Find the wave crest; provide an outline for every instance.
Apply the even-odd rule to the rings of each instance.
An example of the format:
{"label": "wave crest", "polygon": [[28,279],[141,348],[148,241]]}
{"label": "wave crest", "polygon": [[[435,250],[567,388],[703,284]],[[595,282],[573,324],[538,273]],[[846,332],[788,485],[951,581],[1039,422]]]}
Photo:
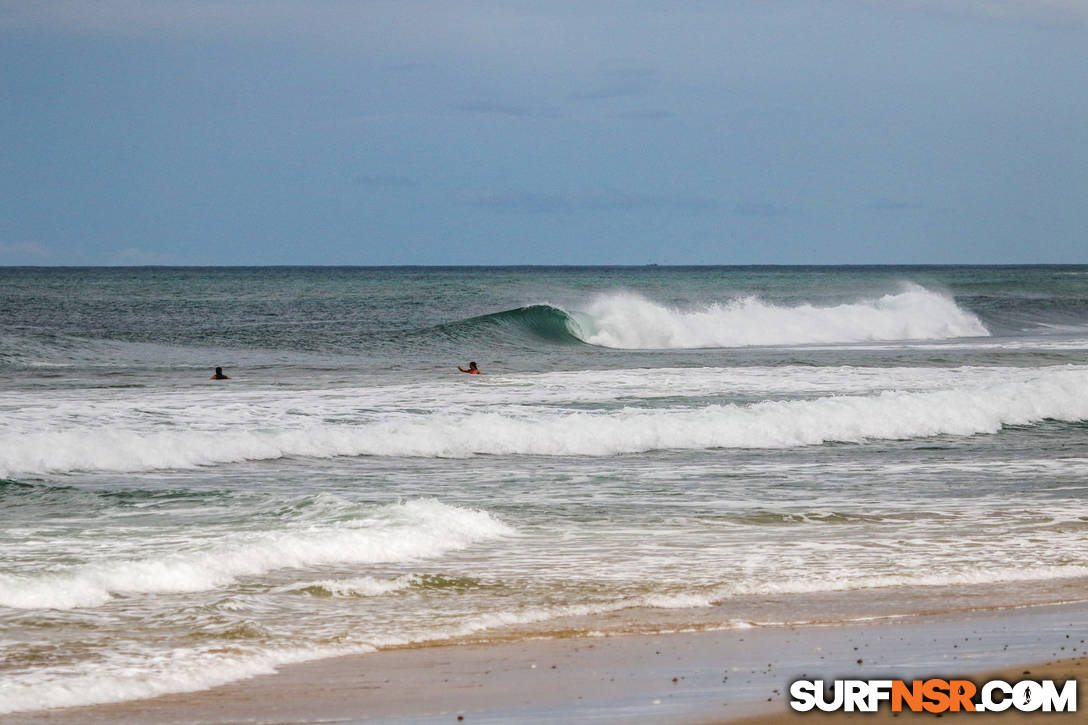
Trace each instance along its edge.
{"label": "wave crest", "polygon": [[563,344],[578,344],[583,342],[583,334],[576,318],[563,310],[550,304],[535,304],[470,318],[429,329],[424,333],[433,333],[452,341],[476,340],[481,337],[497,335],[508,340],[520,338]]}
{"label": "wave crest", "polygon": [[512,534],[514,530],[485,511],[451,506],[432,499],[418,499],[381,507],[337,524],[316,524],[303,519],[298,526],[226,535],[204,547],[157,554],[138,559],[117,559],[27,575],[0,573],[0,606],[24,609],[65,609],[100,606],[117,594],[125,595],[206,591],[230,585],[238,579],[290,567],[304,568],[324,565],[414,561],[434,557],[484,541]]}
{"label": "wave crest", "polygon": [[603,456],[668,449],[693,450],[724,448],[785,448],[835,442],[855,442],[998,433],[1004,426],[1036,424],[1047,419],[1068,422],[1088,421],[1088,369],[1070,366],[1034,373],[1017,381],[997,382],[929,391],[884,391],[870,394],[707,406],[699,408],[621,408],[602,412],[558,409],[526,411],[516,406],[479,410],[391,415],[358,424],[324,422],[296,429],[207,431],[133,432],[92,429],[17,434],[18,445],[5,446],[5,436],[0,435],[0,476],[81,471],[143,471],[299,456],[322,458],[357,456],[467,457],[478,454]]}
{"label": "wave crest", "polygon": [[913,285],[903,291],[876,299],[822,307],[807,303],[795,306],[779,306],[754,297],[743,297],[690,309],[669,307],[632,293],[614,293],[600,296],[587,307],[582,327],[587,328],[581,339],[593,345],[624,349],[655,349],[846,343],[881,341],[941,339],[990,335],[976,315],[960,308],[950,297]]}

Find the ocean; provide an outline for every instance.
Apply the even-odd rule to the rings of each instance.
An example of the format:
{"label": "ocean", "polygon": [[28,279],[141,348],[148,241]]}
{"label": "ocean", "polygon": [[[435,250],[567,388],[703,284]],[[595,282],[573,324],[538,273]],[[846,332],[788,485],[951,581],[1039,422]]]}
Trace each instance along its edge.
{"label": "ocean", "polygon": [[[131,699],[203,689],[307,659],[461,639],[480,641],[848,622],[1082,600],[1088,580],[1088,266],[648,268],[1,268],[0,286],[0,713]],[[476,360],[482,376],[457,372]],[[209,380],[217,365],[232,379]]]}

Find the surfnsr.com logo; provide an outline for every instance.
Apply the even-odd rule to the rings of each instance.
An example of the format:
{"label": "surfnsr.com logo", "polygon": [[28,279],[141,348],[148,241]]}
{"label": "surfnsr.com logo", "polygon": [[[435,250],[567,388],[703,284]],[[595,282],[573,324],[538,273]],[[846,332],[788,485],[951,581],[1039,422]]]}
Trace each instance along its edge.
{"label": "surfnsr.com logo", "polygon": [[1013,683],[995,679],[978,685],[969,680],[932,678],[925,680],[832,680],[796,680],[790,686],[790,707],[798,712],[819,711],[876,712],[886,702],[892,712],[908,711],[933,713],[956,712],[1001,712],[1011,708],[1023,712],[1077,712],[1077,680],[1067,680],[1060,686],[1053,680],[1024,680]]}

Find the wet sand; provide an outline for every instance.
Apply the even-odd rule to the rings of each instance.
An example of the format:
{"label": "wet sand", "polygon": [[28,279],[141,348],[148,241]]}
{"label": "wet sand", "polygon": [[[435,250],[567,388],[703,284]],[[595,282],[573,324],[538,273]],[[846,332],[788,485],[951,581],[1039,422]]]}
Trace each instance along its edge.
{"label": "wet sand", "polygon": [[[947,615],[917,617],[833,626],[772,627],[649,635],[528,640],[490,644],[460,644],[393,650],[285,666],[278,672],[199,692],[175,694],[139,701],[0,716],[2,725],[98,723],[383,723],[551,723],[555,722],[704,724],[736,721],[756,725],[800,717],[821,720],[855,719],[849,716],[796,715],[787,709],[786,694],[790,682],[796,678],[971,677],[1003,669],[1011,679],[1084,676],[1088,628],[1088,603]],[[1032,723],[1048,717],[1060,722],[1080,722],[1088,713],[1035,715]],[[882,716],[864,715],[871,722],[883,722]],[[994,715],[973,715],[974,722]]]}

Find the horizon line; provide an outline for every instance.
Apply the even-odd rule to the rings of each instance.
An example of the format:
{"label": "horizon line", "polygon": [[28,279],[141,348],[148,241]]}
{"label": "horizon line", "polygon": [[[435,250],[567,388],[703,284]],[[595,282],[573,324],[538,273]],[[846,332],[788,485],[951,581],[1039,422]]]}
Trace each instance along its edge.
{"label": "horizon line", "polygon": [[608,263],[596,264],[364,264],[240,264],[218,265],[186,264],[112,265],[107,264],[69,265],[0,265],[1,270],[45,270],[108,269],[112,270],[131,269],[364,269],[617,269],[646,269],[737,268],[741,269],[764,268],[814,268],[837,269],[909,268],[929,269],[950,268],[1087,267],[1088,262],[1014,262],[962,263],[830,263],[824,264],[802,263],[667,264],[657,263],[633,264]]}

